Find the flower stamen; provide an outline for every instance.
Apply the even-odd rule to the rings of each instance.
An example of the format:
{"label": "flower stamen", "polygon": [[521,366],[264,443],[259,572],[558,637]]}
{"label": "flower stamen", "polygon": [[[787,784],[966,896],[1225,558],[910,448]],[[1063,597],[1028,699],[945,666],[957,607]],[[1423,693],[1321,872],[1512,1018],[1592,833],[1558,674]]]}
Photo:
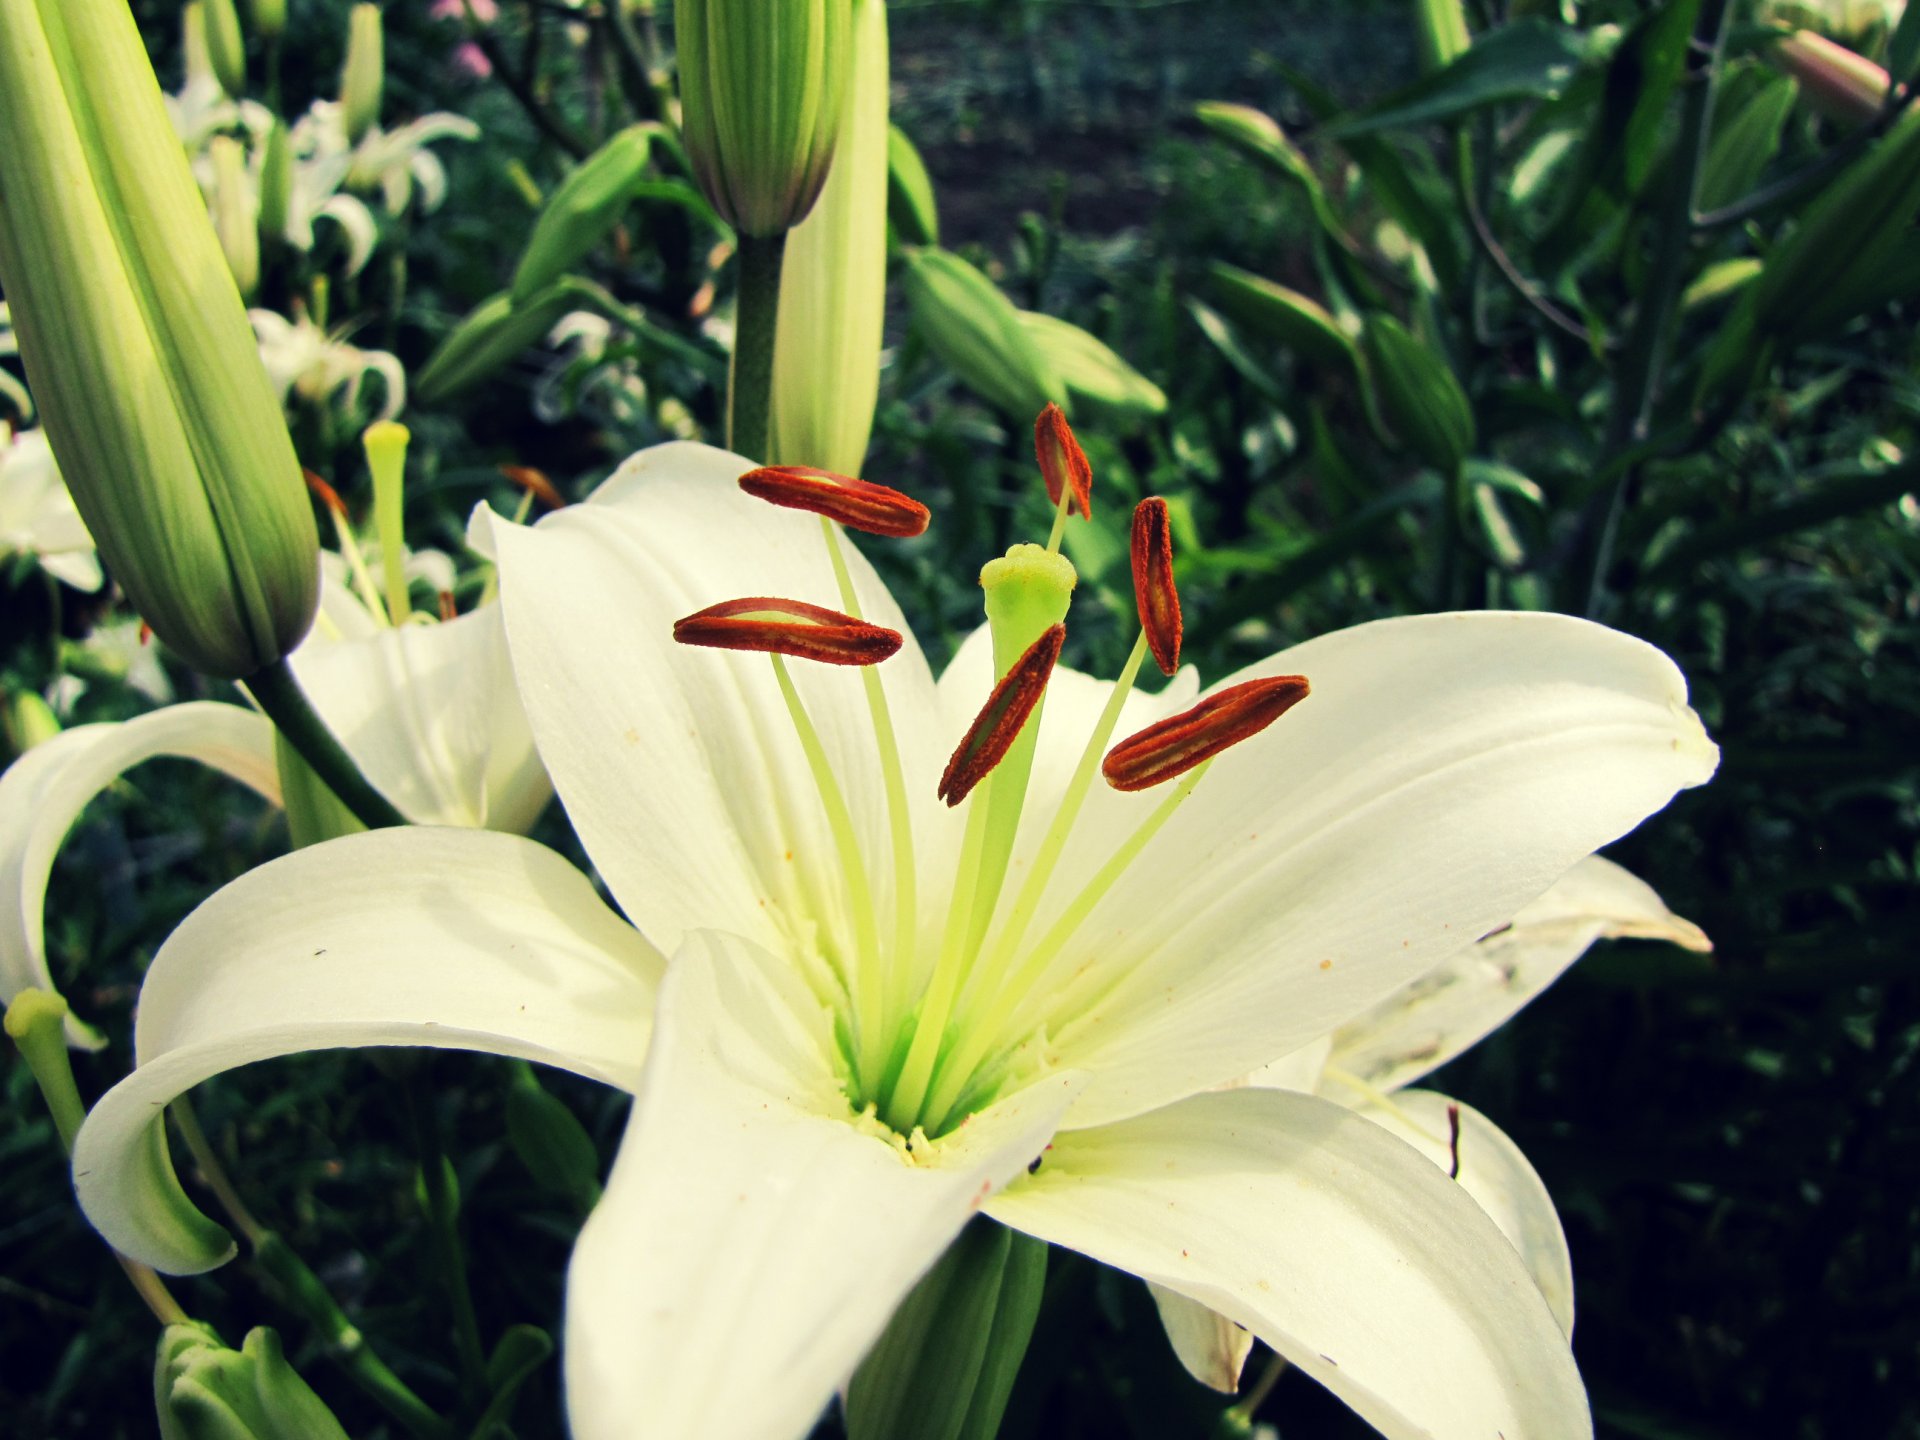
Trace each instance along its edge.
{"label": "flower stamen", "polygon": [[951,757],[936,794],[950,807],[957,806],[1004,758],[1042,698],[1064,642],[1064,623],[1051,626],[1017,659],[997,685]]}
{"label": "flower stamen", "polygon": [[1063,538],[1067,516],[1075,511],[1089,519],[1092,477],[1090,465],[1059,406],[1050,402],[1036,419],[1034,432],[1036,455],[1049,498],[1056,508],[1047,548],[1048,552],[1058,554]]}
{"label": "flower stamen", "polygon": [[787,465],[757,468],[739,477],[739,486],[750,495],[782,507],[803,510],[867,533],[896,538],[913,538],[925,532],[931,516],[927,507],[897,489],[807,466]]}
{"label": "flower stamen", "polygon": [[1310,686],[1304,676],[1280,676],[1247,682],[1224,689],[1181,714],[1147,727],[1110,750],[1102,765],[1102,772],[1111,787],[1128,792],[1150,788],[1182,774],[1263,730],[1308,695]]}
{"label": "flower stamen", "polygon": [[340,554],[347,567],[351,586],[370,615],[382,626],[390,623],[387,611],[353,531],[345,502],[334,488],[314,471],[303,467],[306,484],[328,512]]}
{"label": "flower stamen", "polygon": [[830,664],[865,666],[877,665],[897,652],[904,641],[900,633],[827,608],[791,600],[767,597],[753,597],[721,602],[675,622],[673,634],[676,642],[704,647],[766,652]]}
{"label": "flower stamen", "polygon": [[567,502],[548,476],[537,468],[512,464],[500,464],[497,468],[500,474],[533,499],[544,505],[551,511],[567,507]]}
{"label": "flower stamen", "polygon": [[1173,573],[1173,556],[1168,508],[1163,498],[1149,496],[1135,508],[1131,531],[1131,556],[1137,611],[1155,660],[1164,675],[1171,676],[1177,671],[1183,634],[1181,610]]}

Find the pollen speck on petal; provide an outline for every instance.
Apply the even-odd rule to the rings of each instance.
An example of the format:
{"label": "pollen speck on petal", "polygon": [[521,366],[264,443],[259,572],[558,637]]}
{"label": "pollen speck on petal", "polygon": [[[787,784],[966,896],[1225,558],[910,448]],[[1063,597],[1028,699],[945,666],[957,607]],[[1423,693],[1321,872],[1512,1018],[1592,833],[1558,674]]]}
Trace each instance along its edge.
{"label": "pollen speck on petal", "polygon": [[1238,743],[1262,731],[1310,693],[1309,681],[1303,676],[1280,676],[1243,683],[1219,692],[1181,714],[1149,726],[1115,746],[1104,759],[1101,770],[1109,785],[1120,791],[1141,791],[1176,777]]}
{"label": "pollen speck on petal", "polygon": [[936,792],[949,807],[958,806],[1004,757],[1042,697],[1064,642],[1065,626],[1057,623],[1048,629],[1017,659],[997,685],[952,756]]}
{"label": "pollen speck on petal", "polygon": [[912,538],[925,532],[931,516],[927,507],[902,492],[880,484],[811,467],[788,465],[757,468],[739,477],[740,487],[747,493],[775,505],[807,511],[864,532],[895,538]]}
{"label": "pollen speck on petal", "polygon": [[722,602],[675,622],[674,639],[680,643],[706,647],[767,652],[831,664],[862,666],[876,664],[894,655],[904,642],[901,633],[868,623],[840,612],[802,602],[768,597],[753,597]]}
{"label": "pollen speck on petal", "polygon": [[1164,675],[1172,676],[1177,671],[1183,635],[1181,610],[1174,579],[1172,543],[1167,503],[1159,497],[1149,497],[1136,506],[1131,529],[1131,555],[1137,611],[1153,657]]}
{"label": "pollen speck on petal", "polygon": [[1050,402],[1035,420],[1035,451],[1050,501],[1058,506],[1064,489],[1071,489],[1073,509],[1084,518],[1090,518],[1092,475],[1090,465],[1059,405]]}

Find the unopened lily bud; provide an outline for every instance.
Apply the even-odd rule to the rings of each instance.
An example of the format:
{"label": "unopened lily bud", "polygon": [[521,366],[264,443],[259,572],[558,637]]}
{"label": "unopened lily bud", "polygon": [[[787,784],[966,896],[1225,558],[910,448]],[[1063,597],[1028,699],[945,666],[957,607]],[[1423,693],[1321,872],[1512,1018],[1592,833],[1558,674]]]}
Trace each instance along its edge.
{"label": "unopened lily bud", "polygon": [[292,193],[293,170],[289,132],[283,120],[275,115],[264,142],[259,180],[258,230],[271,243],[278,243],[287,231]]}
{"label": "unopened lily bud", "polygon": [[1020,313],[983,272],[949,251],[928,247],[908,253],[904,287],[916,330],[936,354],[971,390],[1010,417],[1023,421],[1050,403],[1065,407],[1069,401],[1064,385],[1020,319]]}
{"label": "unopened lily bud", "polygon": [[1461,0],[1415,0],[1416,41],[1423,73],[1431,73],[1445,68],[1469,48],[1471,41]]}
{"label": "unopened lily bud", "polygon": [[516,302],[529,299],[561,276],[610,234],[631,202],[649,163],[657,125],[646,123],[628,127],[572,169],[547,201],[538,218],[515,275],[511,293]]}
{"label": "unopened lily bud", "polygon": [[384,36],[380,8],[371,2],[353,5],[349,18],[348,44],[340,84],[339,101],[350,144],[356,145],[378,123],[384,83]]}
{"label": "unopened lily bud", "polygon": [[260,228],[252,185],[246,170],[246,156],[241,142],[231,136],[217,135],[209,142],[214,178],[211,212],[217,237],[242,299],[250,299],[258,287],[260,276]]}
{"label": "unopened lily bud", "polygon": [[107,566],[158,637],[191,665],[218,678],[244,678],[277,661],[306,635],[318,598],[318,538],[279,402],[259,360],[256,342],[130,13],[122,0],[10,0],[0,8],[0,269],[27,374],[63,477]]}
{"label": "unopened lily bud", "polygon": [[1209,101],[1195,106],[1195,116],[1206,129],[1244,154],[1281,174],[1317,187],[1318,181],[1310,162],[1271,116],[1253,107],[1234,103]]}
{"label": "unopened lily bud", "polygon": [[884,0],[854,0],[851,71],[845,94],[845,113],[832,170],[813,212],[789,234],[781,277],[770,416],[770,458],[777,463],[805,464],[856,474],[864,463],[877,399],[886,292],[888,184],[888,46]]}
{"label": "unopened lily bud", "polygon": [[530,346],[542,340],[565,313],[580,306],[583,294],[568,277],[518,302],[509,292],[501,292],[482,302],[461,321],[433,353],[414,381],[413,392],[422,403],[434,404],[447,400],[482,382]]}
{"label": "unopened lily bud", "polygon": [[1878,117],[1884,107],[1891,83],[1888,72],[1871,60],[1812,31],[1800,30],[1770,46],[1764,53],[1770,62],[1799,83],[1801,95],[1814,110],[1829,119],[1848,125],[1866,124]]}
{"label": "unopened lily bud", "polygon": [[679,0],[675,17],[683,114],[683,139],[697,180],[712,206],[743,235],[765,237],[784,233],[805,219],[824,187],[843,120],[851,45],[851,0]]}
{"label": "unopened lily bud", "polygon": [[887,141],[888,185],[888,215],[902,243],[912,245],[937,245],[939,238],[937,203],[931,180],[923,159],[909,138],[896,126],[890,125]]}
{"label": "unopened lily bud", "polygon": [[1021,311],[1018,317],[1046,361],[1053,368],[1076,405],[1084,402],[1119,417],[1159,415],[1165,412],[1168,402],[1163,391],[1097,337],[1072,323],[1041,312]]}
{"label": "unopened lily bud", "polygon": [[1457,469],[1476,442],[1475,417],[1465,392],[1444,361],[1391,316],[1375,314],[1368,317],[1361,341],[1368,367],[1388,424],[1408,448],[1443,474]]}
{"label": "unopened lily bud", "polygon": [[278,38],[284,31],[287,19],[287,0],[250,0],[248,10],[254,31],[264,39],[271,41]]}
{"label": "unopened lily bud", "polygon": [[1326,308],[1307,295],[1223,262],[1211,266],[1213,289],[1227,315],[1250,329],[1293,350],[1304,360],[1348,373],[1359,373],[1360,361],[1356,345]]}
{"label": "unopened lily bud", "polygon": [[163,1333],[156,1356],[154,1385],[161,1440],[347,1440],[337,1419],[287,1361],[276,1333],[262,1326],[249,1332],[239,1352],[226,1347],[209,1327],[191,1322],[169,1326]]}
{"label": "unopened lily bud", "polygon": [[246,89],[246,76],[244,42],[234,0],[203,0],[204,8],[205,40],[208,56],[213,72],[228,95],[238,99]]}

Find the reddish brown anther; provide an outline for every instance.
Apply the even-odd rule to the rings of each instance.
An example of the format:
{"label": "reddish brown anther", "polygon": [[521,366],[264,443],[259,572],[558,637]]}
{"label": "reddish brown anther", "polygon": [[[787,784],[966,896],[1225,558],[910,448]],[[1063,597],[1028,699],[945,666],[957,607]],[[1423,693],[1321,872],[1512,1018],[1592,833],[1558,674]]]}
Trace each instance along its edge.
{"label": "reddish brown anther", "polygon": [[335,489],[314,471],[303,467],[302,472],[309,490],[335,515],[344,519],[348,513],[344,502]]}
{"label": "reddish brown anther", "polygon": [[502,464],[497,467],[500,473],[512,483],[531,494],[544,505],[553,510],[565,508],[567,502],[547,475],[536,468],[510,464]]}
{"label": "reddish brown anther", "polygon": [[1282,676],[1242,683],[1217,693],[1187,711],[1146,728],[1117,745],[1105,757],[1101,770],[1110,786],[1123,792],[1148,789],[1183,773],[1266,728],[1310,693],[1307,679],[1301,676]]}
{"label": "reddish brown anther", "polygon": [[769,652],[830,664],[863,666],[880,663],[897,652],[904,640],[899,632],[865,622],[837,611],[796,601],[762,596],[726,601],[675,622],[674,639],[680,643],[706,647]]}
{"label": "reddish brown anther", "polygon": [[1181,610],[1174,579],[1172,544],[1168,508],[1163,498],[1149,496],[1135,508],[1131,532],[1131,555],[1135,595],[1139,617],[1155,662],[1165,675],[1172,676],[1178,668],[1183,632]]}
{"label": "reddish brown anther", "polygon": [[740,476],[739,484],[747,493],[776,505],[808,511],[863,532],[897,538],[910,538],[923,534],[931,518],[927,507],[903,493],[886,486],[810,467],[789,465],[759,468]]}
{"label": "reddish brown anther", "polygon": [[952,756],[940,782],[937,794],[949,807],[958,806],[972,790],[1003,759],[1041,699],[1061,651],[1065,633],[1064,624],[1054,624],[1019,657],[1000,680]]}
{"label": "reddish brown anther", "polygon": [[1083,517],[1090,518],[1092,475],[1090,465],[1059,405],[1050,402],[1036,419],[1034,430],[1036,454],[1051,502],[1058,506],[1064,490],[1071,489],[1071,509]]}

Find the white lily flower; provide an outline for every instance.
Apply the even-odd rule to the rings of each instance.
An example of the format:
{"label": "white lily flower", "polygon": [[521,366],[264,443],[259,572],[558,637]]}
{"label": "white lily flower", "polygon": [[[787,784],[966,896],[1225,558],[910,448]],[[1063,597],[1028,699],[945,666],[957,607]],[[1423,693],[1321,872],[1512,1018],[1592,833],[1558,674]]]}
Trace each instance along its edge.
{"label": "white lily flower", "polygon": [[[0,398],[6,401],[22,421],[32,421],[35,411],[32,400],[23,383],[8,370],[0,367]],[[18,344],[11,323],[9,307],[4,300],[0,300],[0,358],[19,355]]]}
{"label": "white lily flower", "polygon": [[355,146],[349,142],[345,116],[337,101],[316,101],[293,129],[294,154],[345,166],[340,182],[351,189],[380,192],[387,213],[398,215],[408,207],[418,186],[422,210],[431,213],[445,200],[447,181],[443,162],[427,147],[446,138],[472,142],[480,136],[475,122],[450,112],[434,112],[388,131],[374,124]]}
{"label": "white lily flower", "polygon": [[[1650,886],[1617,865],[1595,855],[1577,864],[1549,891],[1516,914],[1512,921],[1314,1044],[1258,1070],[1244,1083],[1324,1094],[1385,1127],[1449,1172],[1502,1230],[1527,1266],[1565,1333],[1573,1333],[1572,1260],[1550,1194],[1518,1147],[1483,1114],[1442,1094],[1403,1088],[1462,1053],[1529,1004],[1598,940],[1628,938],[1666,942],[1700,953],[1712,948],[1700,927],[1672,913]],[[1243,1327],[1182,1296],[1155,1286],[1154,1297],[1176,1353],[1196,1380],[1227,1393],[1235,1392],[1253,1338]]]}
{"label": "white lily flower", "polygon": [[[565,861],[515,836],[446,830],[374,831],[312,848],[252,872],[210,899],[171,936],[148,971],[137,1022],[138,1069],[97,1104],[78,1140],[74,1168],[82,1206],[117,1249],[170,1271],[210,1268],[232,1245],[169,1184],[157,1107],[205,1077],[245,1062],[322,1046],[412,1044],[494,1051],[550,1063],[632,1090],[638,1098],[608,1188],[575,1247],[566,1317],[568,1408],[579,1440],[652,1434],[758,1440],[804,1436],[909,1289],[975,1212],[1139,1275],[1240,1322],[1391,1437],[1587,1436],[1586,1399],[1561,1327],[1512,1247],[1478,1204],[1418,1152],[1338,1103],[1281,1089],[1215,1087],[1335,1030],[1517,913],[1574,864],[1713,771],[1716,758],[1670,661],[1641,641],[1553,614],[1444,615],[1378,623],[1308,641],[1234,678],[1306,674],[1313,693],[1271,733],[1225,751],[1163,799],[1094,787],[1061,849],[1044,844],[1114,687],[1056,669],[1040,716],[1022,820],[1003,857],[1018,883],[995,897],[981,800],[1010,793],[998,771],[962,813],[933,800],[938,765],[993,680],[985,637],[971,640],[937,685],[914,641],[862,678],[676,646],[675,620],[738,595],[831,596],[839,563],[861,614],[900,630],[899,611],[869,567],[822,524],[750,501],[734,485],[749,462],[702,447],[672,444],[636,456],[595,499],[524,528],[492,522],[514,670],[547,767],[624,920]],[[1165,716],[1194,697],[1190,671],[1161,695],[1124,701],[1129,726]],[[736,1383],[739,1354],[755,1357],[753,1385]]]}
{"label": "white lily flower", "polygon": [[64,482],[43,430],[14,432],[9,424],[0,420],[0,556],[30,554],[43,570],[74,589],[90,593],[100,590],[105,580],[91,537]]}
{"label": "white lily flower", "polygon": [[382,382],[382,401],[374,420],[392,420],[406,405],[406,375],[400,360],[389,352],[359,349],[337,334],[330,334],[304,313],[292,320],[272,310],[254,309],[248,312],[265,368],[285,407],[294,395],[317,407],[324,407],[337,393],[349,416],[358,414],[361,387],[367,374],[377,375]]}

